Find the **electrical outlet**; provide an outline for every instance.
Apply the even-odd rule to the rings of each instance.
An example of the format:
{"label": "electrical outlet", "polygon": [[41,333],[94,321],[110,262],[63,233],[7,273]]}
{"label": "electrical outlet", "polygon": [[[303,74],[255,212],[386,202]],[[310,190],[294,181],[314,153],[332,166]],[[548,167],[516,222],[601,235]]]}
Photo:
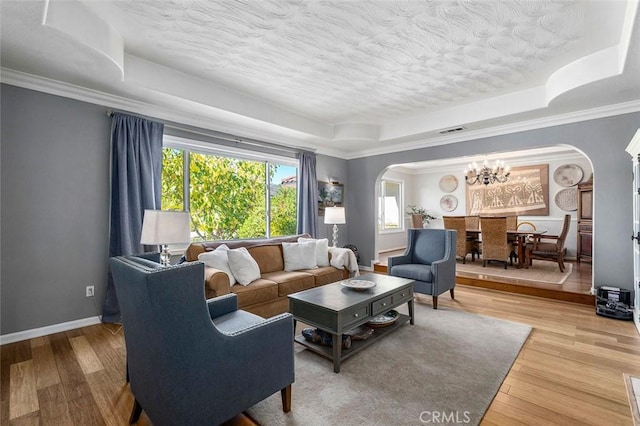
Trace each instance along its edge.
{"label": "electrical outlet", "polygon": [[94,286],[87,286],[86,289],[86,297],[93,297],[94,295]]}

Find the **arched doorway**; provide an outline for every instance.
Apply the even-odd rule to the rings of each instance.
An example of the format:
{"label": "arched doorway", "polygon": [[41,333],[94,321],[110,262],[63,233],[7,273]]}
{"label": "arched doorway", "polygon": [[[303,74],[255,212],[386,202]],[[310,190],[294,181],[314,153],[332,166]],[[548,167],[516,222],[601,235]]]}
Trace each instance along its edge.
{"label": "arched doorway", "polygon": [[[546,200],[548,211],[530,215],[519,215],[518,222],[529,222],[538,229],[553,234],[559,233],[565,213],[571,216],[571,223],[566,241],[567,257],[571,266],[571,272],[565,277],[556,274],[540,275],[539,282],[525,277],[534,275],[529,271],[515,271],[512,276],[496,277],[481,270],[475,275],[464,271],[459,274],[460,280],[469,283],[472,276],[480,280],[497,282],[490,288],[504,289],[507,285],[530,288],[524,293],[531,294],[550,292],[573,293],[587,296],[592,294],[593,278],[591,263],[575,261],[578,249],[577,214],[575,202],[578,181],[568,182],[562,179],[561,173],[569,164],[571,170],[581,174],[578,180],[583,182],[592,179],[593,167],[591,160],[575,148],[567,146],[554,146],[532,150],[494,153],[481,156],[466,157],[393,165],[381,174],[377,184],[377,192],[385,181],[403,182],[403,193],[402,206],[405,212],[410,205],[423,208],[438,219],[429,221],[424,227],[444,228],[442,217],[446,215],[461,216],[469,214],[468,201],[469,186],[465,183],[463,171],[469,162],[481,162],[485,159],[492,163],[497,159],[503,160],[512,167],[521,168],[546,165],[548,186]],[[410,217],[405,214],[403,226],[395,231],[377,229],[375,241],[378,258],[383,265],[388,256],[402,253],[406,241],[406,229],[411,226]],[[543,262],[550,267],[544,269],[553,269],[552,262]]]}

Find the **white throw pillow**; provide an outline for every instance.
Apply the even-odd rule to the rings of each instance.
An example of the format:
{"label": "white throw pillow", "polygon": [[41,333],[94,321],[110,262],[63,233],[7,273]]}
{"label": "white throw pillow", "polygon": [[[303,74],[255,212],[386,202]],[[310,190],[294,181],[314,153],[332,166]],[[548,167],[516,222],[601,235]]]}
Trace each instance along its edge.
{"label": "white throw pillow", "polygon": [[284,271],[294,271],[304,269],[311,269],[317,267],[316,250],[316,241],[309,241],[311,242],[297,243],[282,243],[284,262]]}
{"label": "white throw pillow", "polygon": [[202,261],[206,266],[218,269],[227,274],[229,278],[230,285],[232,286],[236,283],[236,279],[233,274],[229,266],[228,257],[227,253],[229,249],[226,244],[222,244],[214,250],[209,252],[205,252],[198,255],[198,260]]}
{"label": "white throw pillow", "polygon": [[238,283],[245,286],[258,279],[261,277],[259,267],[256,261],[252,257],[246,248],[242,247],[241,248],[228,250],[227,254],[230,268]]}
{"label": "white throw pillow", "polygon": [[317,266],[320,267],[329,266],[328,247],[328,239],[324,238],[325,239],[316,239],[300,237],[298,239],[298,243],[310,242],[312,241],[316,243],[316,250]]}

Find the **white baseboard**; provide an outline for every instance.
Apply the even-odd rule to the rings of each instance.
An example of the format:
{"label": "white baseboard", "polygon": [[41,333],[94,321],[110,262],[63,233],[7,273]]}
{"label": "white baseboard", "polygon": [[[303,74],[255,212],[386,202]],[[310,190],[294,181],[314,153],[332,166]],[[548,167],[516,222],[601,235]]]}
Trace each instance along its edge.
{"label": "white baseboard", "polygon": [[43,327],[9,334],[0,336],[0,345],[26,340],[47,335],[71,330],[101,323],[101,316],[95,316],[82,319],[61,323]]}

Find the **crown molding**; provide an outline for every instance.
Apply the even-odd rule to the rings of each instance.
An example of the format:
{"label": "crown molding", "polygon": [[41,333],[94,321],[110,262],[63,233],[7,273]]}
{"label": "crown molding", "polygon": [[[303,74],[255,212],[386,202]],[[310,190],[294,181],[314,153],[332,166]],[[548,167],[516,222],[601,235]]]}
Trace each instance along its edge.
{"label": "crown molding", "polygon": [[[463,170],[471,160],[460,156],[459,161],[445,162],[445,164],[440,160],[423,161],[419,163],[425,163],[425,167],[412,167],[396,166],[389,170],[415,176],[419,175],[445,173],[451,173],[456,170],[461,174]],[[551,159],[554,161],[562,161],[566,162],[584,158],[586,157],[578,151],[566,152],[559,152],[552,150],[547,153],[541,152],[531,156],[528,155],[524,160],[518,157],[501,158],[499,154],[494,154],[490,156],[489,161],[490,163],[499,158],[503,159],[507,165],[514,167],[533,164],[540,162],[547,162]],[[527,155],[527,150],[519,150],[523,155]],[[483,156],[475,155],[476,159]]]}
{"label": "crown molding", "polygon": [[131,112],[154,118],[215,131],[223,132],[272,143],[293,149],[301,149],[315,152],[321,154],[344,159],[344,152],[337,149],[320,149],[310,141],[287,137],[276,133],[263,130],[258,132],[250,128],[196,114],[190,111],[184,111],[174,107],[167,107],[149,102],[137,100],[39,76],[6,68],[0,68],[0,83],[11,85],[102,106],[107,108]]}
{"label": "crown molding", "polygon": [[217,131],[222,131],[240,136],[262,140],[295,149],[315,150],[315,153],[348,160],[430,147],[520,132],[596,119],[640,111],[640,100],[612,105],[498,126],[455,134],[397,144],[387,143],[382,147],[350,153],[346,153],[339,149],[331,149],[316,146],[312,141],[289,137],[262,129],[259,133],[250,128],[181,110],[99,91],[76,85],[6,68],[0,68],[0,82],[6,84],[20,87],[103,106],[144,115],[155,118]]}
{"label": "crown molding", "polygon": [[640,100],[627,102],[568,113],[514,123],[450,135],[404,143],[396,145],[388,144],[385,147],[362,151],[347,156],[346,160],[386,154],[443,145],[472,140],[509,134],[574,123],[630,113],[640,111]]}

